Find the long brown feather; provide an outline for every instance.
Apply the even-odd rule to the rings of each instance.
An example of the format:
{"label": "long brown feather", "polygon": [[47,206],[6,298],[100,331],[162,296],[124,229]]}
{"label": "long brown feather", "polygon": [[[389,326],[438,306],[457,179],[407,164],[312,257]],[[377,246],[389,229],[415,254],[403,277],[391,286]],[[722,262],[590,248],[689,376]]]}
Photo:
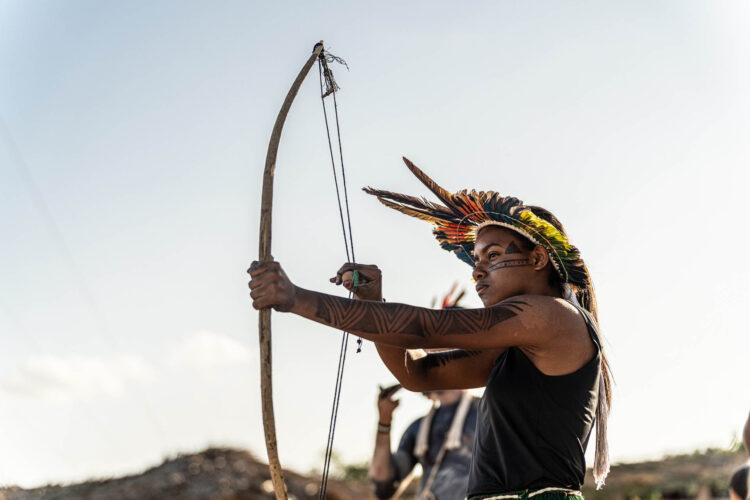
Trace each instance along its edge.
{"label": "long brown feather", "polygon": [[428,176],[409,160],[405,157],[402,158],[406,165],[415,176],[429,189],[449,208],[453,208],[454,203],[453,202],[452,194],[438,185]]}
{"label": "long brown feather", "polygon": [[370,187],[362,188],[368,194],[373,195],[379,198],[384,198],[396,203],[426,211],[435,215],[436,217],[455,218],[456,214],[449,209],[441,205],[432,202],[426,199],[383,190],[374,189]]}
{"label": "long brown feather", "polygon": [[435,224],[439,224],[445,222],[445,217],[436,217],[432,211],[427,208],[416,208],[392,202],[385,198],[378,197],[378,200],[384,205],[407,215]]}

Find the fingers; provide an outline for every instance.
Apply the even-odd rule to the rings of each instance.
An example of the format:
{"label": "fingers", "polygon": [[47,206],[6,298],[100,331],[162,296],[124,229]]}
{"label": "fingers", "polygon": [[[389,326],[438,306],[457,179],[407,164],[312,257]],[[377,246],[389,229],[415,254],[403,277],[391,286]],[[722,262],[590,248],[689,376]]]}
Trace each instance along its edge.
{"label": "fingers", "polygon": [[[345,271],[341,276],[341,284],[348,290],[353,290],[354,286],[354,271]],[[358,281],[358,286],[364,286],[367,282],[367,280],[361,277]]]}
{"label": "fingers", "polygon": [[352,272],[356,268],[361,278],[363,278],[368,281],[375,281],[379,279],[382,275],[381,270],[375,265],[368,265],[358,264],[352,268]]}
{"label": "fingers", "polygon": [[253,308],[257,310],[263,309],[271,307],[278,311],[289,311],[293,305],[293,296],[290,296],[283,287],[276,283],[270,283],[257,288],[250,293],[250,297],[253,299],[252,304]]}
{"label": "fingers", "polygon": [[380,391],[379,396],[379,398],[389,397],[402,388],[402,385],[399,383],[386,387],[379,386]]}
{"label": "fingers", "polygon": [[250,293],[250,297],[253,299],[252,304],[253,308],[257,310],[267,308],[273,306],[273,304],[267,291],[264,287],[259,287]]}
{"label": "fingers", "polygon": [[278,282],[274,281],[266,280],[261,281],[262,279],[251,281],[251,289],[250,296],[253,300],[252,305],[256,310],[277,306],[279,302],[279,296],[283,291],[283,289]]}
{"label": "fingers", "polygon": [[279,263],[273,261],[262,263],[255,260],[247,271],[251,278],[248,284],[250,291],[250,296],[253,300],[252,305],[254,309],[262,309],[270,307],[278,308],[280,306],[286,306],[293,298],[293,292],[291,284],[285,274]]}
{"label": "fingers", "polygon": [[251,289],[250,296],[252,299],[256,299],[260,298],[269,293],[269,288],[274,285],[269,285],[265,283],[257,283],[251,282]]}
{"label": "fingers", "polygon": [[[340,277],[341,284],[348,290],[353,290],[355,285],[354,280],[354,271],[345,271]],[[367,279],[360,274],[357,283],[357,287],[362,287],[369,283]],[[359,272],[358,270],[355,271]]]}
{"label": "fingers", "polygon": [[[276,279],[279,274],[280,266],[274,266],[271,264],[278,264],[274,262],[270,262],[262,265],[256,262],[255,261],[247,271],[250,274],[251,278],[247,286],[252,290],[257,290],[270,281]],[[251,292],[251,298],[253,295]]]}
{"label": "fingers", "polygon": [[329,279],[329,281],[337,285],[344,285],[347,289],[351,290],[353,286],[352,276],[355,269],[359,275],[359,287],[365,286],[371,282],[381,279],[382,273],[379,268],[375,265],[352,263],[345,263],[337,272],[336,276]]}
{"label": "fingers", "polygon": [[266,272],[276,270],[281,270],[281,267],[279,263],[275,261],[271,261],[263,263],[257,261],[253,261],[247,271],[251,278],[254,278],[263,274]]}
{"label": "fingers", "polygon": [[337,275],[341,275],[346,272],[356,269],[361,273],[376,276],[374,275],[380,274],[380,270],[376,265],[372,265],[356,263],[346,263],[337,271]]}
{"label": "fingers", "polygon": [[329,281],[337,285],[343,285],[343,274],[350,272],[354,269],[354,263],[346,263],[337,271],[336,276],[332,277]]}

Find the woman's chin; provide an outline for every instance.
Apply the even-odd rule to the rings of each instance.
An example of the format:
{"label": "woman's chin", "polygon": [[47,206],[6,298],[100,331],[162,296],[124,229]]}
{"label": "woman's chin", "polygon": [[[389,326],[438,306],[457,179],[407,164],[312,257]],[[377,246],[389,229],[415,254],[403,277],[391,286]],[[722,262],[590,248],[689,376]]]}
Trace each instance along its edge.
{"label": "woman's chin", "polygon": [[484,307],[490,307],[500,302],[502,300],[499,300],[495,297],[481,297]]}
{"label": "woman's chin", "polygon": [[511,296],[499,295],[493,295],[491,296],[486,296],[480,297],[485,307],[490,307],[498,304],[507,299]]}

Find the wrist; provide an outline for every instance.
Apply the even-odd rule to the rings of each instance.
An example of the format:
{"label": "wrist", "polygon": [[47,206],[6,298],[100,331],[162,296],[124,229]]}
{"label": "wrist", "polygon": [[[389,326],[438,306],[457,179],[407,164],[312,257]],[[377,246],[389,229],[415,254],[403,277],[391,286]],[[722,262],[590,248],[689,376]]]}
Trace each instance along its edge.
{"label": "wrist", "polygon": [[391,427],[390,422],[386,424],[382,422],[379,422],[377,428],[377,432],[380,433],[390,433]]}
{"label": "wrist", "polygon": [[294,293],[293,298],[291,305],[287,310],[289,312],[294,313],[299,315],[303,314],[307,297],[308,291],[298,286],[293,285],[294,289]]}
{"label": "wrist", "polygon": [[382,415],[379,419],[378,424],[387,425],[391,425],[392,421],[392,417],[383,417]]}
{"label": "wrist", "polygon": [[355,291],[353,297],[359,300],[374,301],[378,302],[382,301],[382,293],[369,293],[364,290],[359,290],[359,292]]}

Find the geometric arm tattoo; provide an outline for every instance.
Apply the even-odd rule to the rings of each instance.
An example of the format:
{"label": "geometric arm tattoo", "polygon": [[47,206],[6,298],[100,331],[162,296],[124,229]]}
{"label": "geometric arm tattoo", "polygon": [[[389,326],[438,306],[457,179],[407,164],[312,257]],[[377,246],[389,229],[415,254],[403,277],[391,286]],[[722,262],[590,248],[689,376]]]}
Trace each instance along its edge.
{"label": "geometric arm tattoo", "polygon": [[509,300],[495,306],[479,309],[459,309],[435,310],[395,303],[385,303],[370,301],[354,300],[323,294],[315,294],[317,302],[315,316],[326,324],[341,330],[367,334],[402,334],[423,337],[459,334],[469,334],[488,330],[497,324],[514,317],[529,305],[525,302],[518,300]]}

